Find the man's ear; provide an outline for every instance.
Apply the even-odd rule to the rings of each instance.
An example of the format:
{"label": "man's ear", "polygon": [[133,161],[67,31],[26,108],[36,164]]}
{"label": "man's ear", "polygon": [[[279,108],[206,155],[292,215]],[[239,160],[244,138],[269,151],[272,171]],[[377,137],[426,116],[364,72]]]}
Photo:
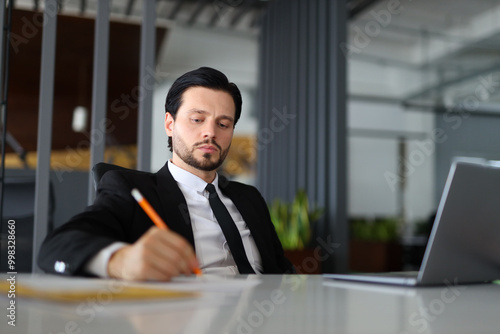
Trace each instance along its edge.
{"label": "man's ear", "polygon": [[165,115],[164,125],[167,136],[172,137],[174,120],[173,116],[168,112]]}

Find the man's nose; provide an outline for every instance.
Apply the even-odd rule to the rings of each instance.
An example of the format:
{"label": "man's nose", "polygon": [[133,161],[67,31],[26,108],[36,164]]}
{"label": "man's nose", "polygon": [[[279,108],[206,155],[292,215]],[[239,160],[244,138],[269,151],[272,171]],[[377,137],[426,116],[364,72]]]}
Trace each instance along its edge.
{"label": "man's nose", "polygon": [[214,138],[215,136],[216,130],[216,126],[215,122],[209,121],[207,121],[204,126],[203,131],[203,137],[206,138]]}

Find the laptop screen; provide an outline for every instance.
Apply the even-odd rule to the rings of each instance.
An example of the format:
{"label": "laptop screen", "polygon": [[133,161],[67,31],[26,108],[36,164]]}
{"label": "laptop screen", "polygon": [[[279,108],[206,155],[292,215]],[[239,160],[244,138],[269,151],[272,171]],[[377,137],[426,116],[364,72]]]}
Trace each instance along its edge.
{"label": "laptop screen", "polygon": [[446,284],[445,280],[458,284],[490,281],[500,278],[500,164],[496,161],[468,158],[457,158],[452,164],[441,199],[432,231],[419,274],[418,280],[419,284]]}

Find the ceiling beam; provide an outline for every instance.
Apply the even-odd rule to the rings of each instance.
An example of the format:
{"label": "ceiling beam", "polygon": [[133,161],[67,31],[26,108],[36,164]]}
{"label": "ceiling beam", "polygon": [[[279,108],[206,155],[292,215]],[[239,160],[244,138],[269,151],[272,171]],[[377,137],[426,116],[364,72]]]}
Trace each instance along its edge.
{"label": "ceiling beam", "polygon": [[177,0],[174,6],[174,7],[168,16],[168,19],[173,20],[175,20],[182,7],[183,3],[183,1],[181,0]]}
{"label": "ceiling beam", "polygon": [[265,10],[265,9],[260,8],[256,10],[254,10],[253,17],[251,20],[250,24],[250,28],[255,28],[259,27],[261,23],[261,19]]}
{"label": "ceiling beam", "polygon": [[199,0],[197,5],[190,18],[187,23],[189,24],[187,25],[193,25],[201,14],[205,8],[208,3],[206,0]]}
{"label": "ceiling beam", "polygon": [[487,67],[476,71],[472,71],[465,74],[452,79],[441,82],[439,84],[429,87],[427,87],[418,92],[411,94],[404,98],[403,104],[408,104],[412,100],[418,99],[422,97],[435,91],[438,91],[450,86],[475,78],[482,75],[486,75],[500,70],[500,63],[497,63],[492,66]]}
{"label": "ceiling beam", "polygon": [[80,3],[80,14],[83,15],[85,13],[87,5],[87,1],[85,0],[81,0]]}
{"label": "ceiling beam", "polygon": [[126,7],[125,14],[126,16],[130,16],[132,13],[133,8],[135,4],[135,0],[128,0],[127,6]]}
{"label": "ceiling beam", "polygon": [[220,12],[216,9],[214,9],[214,13],[210,19],[208,24],[210,27],[214,27],[219,20],[221,16],[220,17]]}
{"label": "ceiling beam", "polygon": [[477,116],[496,117],[500,117],[500,110],[479,104],[477,108],[473,109],[465,107],[463,103],[457,103],[452,106],[447,106],[439,104],[430,104],[408,103],[404,103],[403,107],[408,110],[413,110],[417,111],[430,112],[437,114],[461,113],[465,113]]}
{"label": "ceiling beam", "polygon": [[348,19],[351,20],[362,13],[370,7],[374,5],[378,2],[380,2],[380,0],[348,0],[346,6],[348,13]]}
{"label": "ceiling beam", "polygon": [[235,27],[246,13],[248,13],[256,2],[256,0],[247,0],[242,4],[240,5],[231,19],[230,24],[231,27]]}

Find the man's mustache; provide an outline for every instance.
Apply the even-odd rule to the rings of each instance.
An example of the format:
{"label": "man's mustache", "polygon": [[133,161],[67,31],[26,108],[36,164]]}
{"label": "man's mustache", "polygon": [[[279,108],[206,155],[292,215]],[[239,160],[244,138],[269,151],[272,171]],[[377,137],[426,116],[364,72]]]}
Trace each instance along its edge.
{"label": "man's mustache", "polygon": [[192,146],[196,147],[204,145],[209,144],[213,145],[219,149],[219,151],[223,151],[222,150],[221,146],[214,140],[212,139],[208,139],[201,142],[196,143]]}

